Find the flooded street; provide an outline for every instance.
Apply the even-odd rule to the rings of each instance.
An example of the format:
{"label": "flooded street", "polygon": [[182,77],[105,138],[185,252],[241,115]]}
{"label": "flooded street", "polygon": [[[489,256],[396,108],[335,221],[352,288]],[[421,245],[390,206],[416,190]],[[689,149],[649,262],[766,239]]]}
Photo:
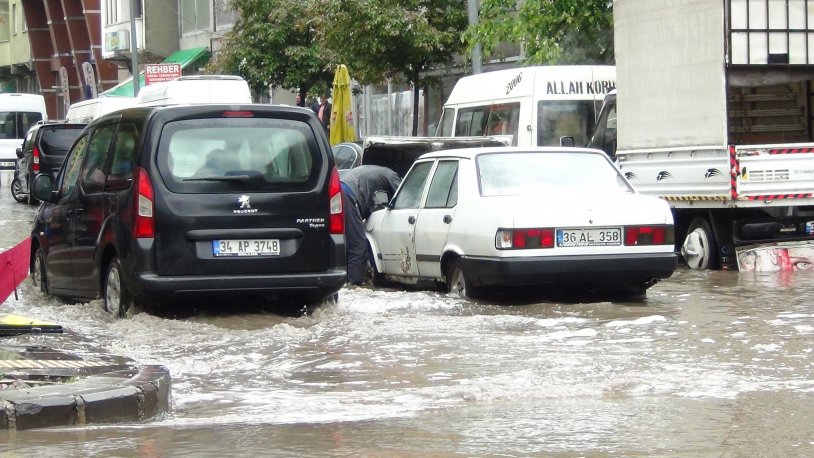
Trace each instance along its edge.
{"label": "flooded street", "polygon": [[[0,306],[0,315],[15,313],[64,325],[66,334],[5,338],[4,344],[49,346],[81,354],[110,353],[168,367],[172,376],[172,413],[144,423],[0,432],[0,456],[212,456],[219,455],[338,456],[811,456],[814,452],[814,274],[807,272],[780,274],[692,271],[682,267],[673,277],[651,288],[642,302],[587,301],[579,298],[538,299],[533,301],[471,302],[433,291],[343,289],[338,303],[299,318],[284,317],[258,308],[225,303],[177,316],[142,313],[131,319],[112,322],[101,312],[100,300],[75,305],[42,295],[25,282],[18,301],[13,296]],[[35,209],[14,202],[6,185],[0,188],[0,249],[7,249],[27,235]]]}

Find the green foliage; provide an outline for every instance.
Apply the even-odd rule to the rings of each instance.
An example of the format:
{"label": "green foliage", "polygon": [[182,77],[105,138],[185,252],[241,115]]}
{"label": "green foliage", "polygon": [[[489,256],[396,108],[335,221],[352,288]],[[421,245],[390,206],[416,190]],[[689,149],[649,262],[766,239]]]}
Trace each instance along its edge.
{"label": "green foliage", "polygon": [[[431,80],[429,70],[452,63],[453,59],[466,49],[461,37],[467,26],[466,0],[316,0],[314,13],[316,28],[320,42],[335,53],[340,62],[347,65],[353,78],[363,84],[381,83],[388,78],[412,84],[415,91]],[[417,108],[414,114],[413,133],[417,131]]]}
{"label": "green foliage", "polygon": [[470,47],[480,42],[485,55],[495,54],[500,43],[523,43],[527,64],[602,64],[613,63],[613,35],[612,0],[482,0],[477,25],[468,29],[465,38]]}
{"label": "green foliage", "polygon": [[265,92],[268,86],[299,90],[301,94],[316,85],[329,85],[333,75],[332,64],[334,60],[331,53],[316,41],[316,33],[308,19],[311,9],[312,0],[230,0],[231,7],[239,13],[233,27],[225,36],[220,56],[210,65],[209,71],[241,75],[247,81],[255,92]]}

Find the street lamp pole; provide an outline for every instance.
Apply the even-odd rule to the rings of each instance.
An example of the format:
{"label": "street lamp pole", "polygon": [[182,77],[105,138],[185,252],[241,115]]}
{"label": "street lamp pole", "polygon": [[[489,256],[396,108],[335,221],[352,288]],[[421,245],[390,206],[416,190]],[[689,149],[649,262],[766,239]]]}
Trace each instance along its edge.
{"label": "street lamp pole", "polygon": [[[476,42],[471,51],[472,73],[477,74],[481,73],[481,45]],[[478,0],[467,0],[468,21],[470,26],[477,24],[478,20]]]}
{"label": "street lamp pole", "polygon": [[139,88],[138,51],[136,33],[136,2],[141,0],[129,0],[130,12],[130,25],[131,33],[130,31],[131,39],[131,66],[132,68],[134,97],[138,96]]}

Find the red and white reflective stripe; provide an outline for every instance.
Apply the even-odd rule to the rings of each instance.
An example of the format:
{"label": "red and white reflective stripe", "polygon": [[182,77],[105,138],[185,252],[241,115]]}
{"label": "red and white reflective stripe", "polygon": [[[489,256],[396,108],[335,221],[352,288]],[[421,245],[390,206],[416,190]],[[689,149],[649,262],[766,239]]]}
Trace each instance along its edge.
{"label": "red and white reflective stripe", "polygon": [[800,148],[786,148],[770,149],[766,150],[768,154],[787,154],[810,153],[814,153],[814,147],[802,147]]}
{"label": "red and white reflective stripe", "polygon": [[740,174],[739,162],[737,158],[737,154],[736,149],[734,145],[730,145],[729,148],[730,172],[730,196],[732,200],[737,200],[738,197],[737,186],[738,177]]}
{"label": "red and white reflective stripe", "polygon": [[744,197],[748,200],[754,201],[765,200],[771,200],[794,199],[806,199],[814,197],[814,194],[810,193],[802,193],[800,194],[790,194],[768,195],[754,196],[750,196]]}

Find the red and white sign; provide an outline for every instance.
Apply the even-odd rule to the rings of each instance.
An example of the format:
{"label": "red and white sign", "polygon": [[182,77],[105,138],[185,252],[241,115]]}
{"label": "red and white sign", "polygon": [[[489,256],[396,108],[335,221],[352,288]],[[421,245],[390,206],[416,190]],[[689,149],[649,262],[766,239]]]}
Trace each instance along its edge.
{"label": "red and white sign", "polygon": [[170,81],[182,76],[180,63],[162,63],[160,64],[145,64],[145,85],[149,85],[155,83]]}

